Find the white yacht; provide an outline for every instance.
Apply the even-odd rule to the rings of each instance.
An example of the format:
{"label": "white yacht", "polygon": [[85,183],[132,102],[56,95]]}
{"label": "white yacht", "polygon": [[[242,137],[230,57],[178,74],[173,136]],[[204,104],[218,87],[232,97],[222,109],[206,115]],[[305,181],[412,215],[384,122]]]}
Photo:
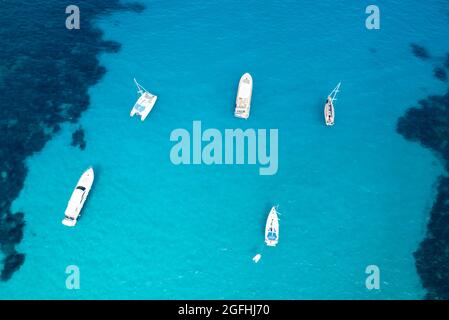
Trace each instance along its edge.
{"label": "white yacht", "polygon": [[65,217],[62,221],[63,225],[71,227],[75,226],[80,215],[82,209],[93,183],[94,179],[94,172],[92,168],[85,171],[79,180],[76,186],[68,203],[67,207],[65,211]]}
{"label": "white yacht", "polygon": [[332,102],[337,101],[336,96],[339,91],[341,83],[338,83],[337,87],[330,93],[328,97],[324,108],[324,112],[325,122],[327,126],[332,126],[334,123],[335,116],[334,103]]}
{"label": "white yacht", "polygon": [[273,206],[270,211],[266,222],[265,235],[265,243],[269,246],[273,246],[273,247],[277,245],[279,240],[279,221],[277,212],[276,207]]}
{"label": "white yacht", "polygon": [[130,112],[130,116],[132,117],[137,114],[137,115],[141,117],[141,121],[144,121],[153,108],[157,100],[157,96],[152,94],[149,92],[144,88],[134,79],[134,81],[138,89],[137,93],[138,92],[140,96]]}
{"label": "white yacht", "polygon": [[235,117],[247,119],[249,117],[253,85],[253,79],[249,73],[245,73],[241,78],[239,84],[237,96],[236,100]]}

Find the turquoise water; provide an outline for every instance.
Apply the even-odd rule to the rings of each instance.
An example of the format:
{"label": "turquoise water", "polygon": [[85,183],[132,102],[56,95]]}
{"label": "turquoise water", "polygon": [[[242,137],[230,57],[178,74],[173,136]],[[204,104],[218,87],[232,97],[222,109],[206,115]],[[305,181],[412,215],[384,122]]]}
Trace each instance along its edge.
{"label": "turquoise water", "polygon": [[[441,1],[411,2],[406,6],[400,1],[378,1],[381,11],[381,30],[371,32],[365,28],[365,8],[369,2],[348,1],[343,5],[328,1],[267,1],[189,2],[142,1],[148,8],[142,13],[117,13],[97,21],[107,38],[122,43],[120,53],[101,55],[101,61],[108,71],[100,83],[90,89],[91,105],[79,121],[86,131],[87,148],[83,151],[70,146],[70,136],[76,126],[68,124],[40,153],[28,159],[29,174],[19,198],[14,202],[13,209],[26,212],[27,227],[19,249],[27,254],[26,262],[11,280],[0,284],[0,298],[140,298],[196,299],[215,298],[308,299],[317,298],[356,299],[420,299],[424,293],[414,266],[413,253],[424,236],[427,216],[434,197],[433,184],[443,168],[430,152],[406,141],[395,132],[397,118],[426,94],[443,91],[444,85],[432,76],[432,65],[419,60],[410,53],[410,42],[422,43],[437,56],[447,52],[448,17]],[[203,128],[246,128],[279,129],[279,170],[275,176],[259,176],[257,166],[174,166],[170,160],[170,132],[177,128],[191,129],[193,120],[201,120]],[[77,228],[69,229],[60,224],[68,198],[79,176],[90,164],[95,168],[96,180]],[[249,71],[255,82],[250,120],[244,121],[233,117],[234,101],[239,77]],[[128,116],[136,97],[133,77],[160,98],[145,123]],[[273,249],[263,247],[263,229],[266,216],[272,204],[279,204],[282,214],[279,246]],[[339,80],[343,84],[336,105],[336,125],[330,129],[323,125],[323,101]],[[381,269],[381,290],[372,292],[365,288],[365,267],[373,263]],[[65,267],[77,264],[81,273],[81,290],[66,290]],[[263,259],[256,265],[250,259],[259,251]]]}

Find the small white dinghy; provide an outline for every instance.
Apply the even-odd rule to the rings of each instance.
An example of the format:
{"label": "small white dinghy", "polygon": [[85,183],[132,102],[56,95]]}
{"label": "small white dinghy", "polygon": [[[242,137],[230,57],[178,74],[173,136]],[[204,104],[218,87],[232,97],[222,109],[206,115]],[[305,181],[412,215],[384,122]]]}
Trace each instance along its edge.
{"label": "small white dinghy", "polygon": [[134,79],[134,81],[138,89],[137,93],[138,92],[140,96],[130,112],[130,116],[132,117],[137,114],[141,117],[141,121],[144,121],[153,108],[157,100],[157,96],[152,94],[149,92],[144,88]]}
{"label": "small white dinghy", "polygon": [[258,263],[260,260],[262,256],[261,254],[257,254],[251,259],[256,263]]}
{"label": "small white dinghy", "polygon": [[250,112],[250,108],[252,95],[253,83],[253,79],[249,73],[245,73],[241,78],[239,84],[237,96],[236,100],[235,117],[241,118],[248,119]]}
{"label": "small white dinghy", "polygon": [[92,168],[85,171],[79,180],[76,186],[68,203],[67,207],[65,211],[65,217],[62,221],[62,224],[69,227],[73,227],[75,226],[80,215],[81,211],[89,193],[93,183],[94,179],[94,172]]}
{"label": "small white dinghy", "polygon": [[336,97],[337,93],[340,91],[341,81],[336,87],[329,95],[326,102],[324,109],[324,112],[325,122],[327,126],[332,126],[334,123],[335,117],[335,113],[334,106],[333,102],[337,100]]}
{"label": "small white dinghy", "polygon": [[271,209],[266,222],[265,235],[265,243],[269,246],[273,246],[273,247],[277,245],[279,240],[279,221],[277,212],[276,207],[273,206]]}

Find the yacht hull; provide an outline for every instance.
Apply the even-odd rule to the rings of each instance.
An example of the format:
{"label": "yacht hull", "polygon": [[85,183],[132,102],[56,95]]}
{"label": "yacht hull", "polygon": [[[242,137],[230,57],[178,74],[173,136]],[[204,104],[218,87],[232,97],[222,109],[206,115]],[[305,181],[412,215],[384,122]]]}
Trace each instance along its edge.
{"label": "yacht hull", "polygon": [[239,118],[248,119],[250,114],[251,100],[252,96],[253,84],[253,79],[249,73],[245,73],[241,78],[239,84],[236,101],[236,106],[235,110],[234,115]]}
{"label": "yacht hull", "polygon": [[324,108],[324,114],[325,122],[327,126],[331,126],[334,125],[335,112],[332,100],[330,99],[332,98],[328,98]]}
{"label": "yacht hull", "polygon": [[76,186],[68,203],[67,207],[65,211],[65,217],[62,221],[62,224],[69,227],[73,227],[75,226],[80,215],[85,202],[91,189],[94,179],[94,172],[92,168],[85,171],[79,180]]}

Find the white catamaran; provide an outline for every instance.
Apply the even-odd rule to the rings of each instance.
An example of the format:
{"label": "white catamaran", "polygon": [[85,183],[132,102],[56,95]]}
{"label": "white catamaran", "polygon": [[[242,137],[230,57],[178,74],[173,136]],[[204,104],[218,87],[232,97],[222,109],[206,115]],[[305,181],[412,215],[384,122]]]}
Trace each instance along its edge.
{"label": "white catamaran", "polygon": [[334,124],[335,116],[334,103],[337,99],[336,100],[337,93],[340,91],[341,81],[336,87],[329,95],[326,102],[324,109],[324,112],[325,122],[327,126],[331,126]]}
{"label": "white catamaran", "polygon": [[273,247],[277,245],[279,240],[279,221],[277,212],[276,207],[273,206],[270,211],[266,222],[265,233],[265,242],[267,246],[271,246]]}
{"label": "white catamaran", "polygon": [[137,93],[138,92],[140,96],[130,112],[130,116],[132,117],[137,114],[141,117],[141,121],[144,121],[145,119],[151,111],[155,104],[157,100],[157,96],[152,94],[149,92],[144,88],[134,79],[134,81],[138,89]]}
{"label": "white catamaran", "polygon": [[85,171],[79,180],[72,194],[65,211],[65,217],[62,221],[63,225],[71,227],[75,226],[80,215],[81,211],[89,193],[93,183],[94,179],[94,172],[92,168]]}
{"label": "white catamaran", "polygon": [[235,117],[247,119],[249,117],[253,85],[253,79],[249,73],[245,73],[241,78],[239,84],[237,96],[236,100]]}

